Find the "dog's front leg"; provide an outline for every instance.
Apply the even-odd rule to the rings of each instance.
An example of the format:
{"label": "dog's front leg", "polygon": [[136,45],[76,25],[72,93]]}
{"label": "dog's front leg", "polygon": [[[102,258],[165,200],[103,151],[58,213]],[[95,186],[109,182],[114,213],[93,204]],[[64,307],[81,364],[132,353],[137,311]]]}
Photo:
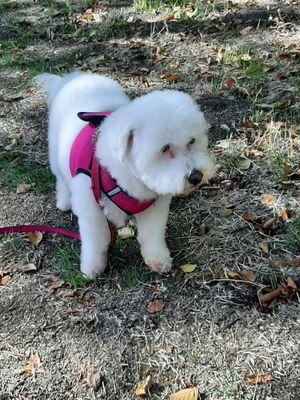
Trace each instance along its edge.
{"label": "dog's front leg", "polygon": [[110,241],[110,233],[106,219],[102,210],[96,202],[91,186],[91,179],[82,173],[72,179],[71,186],[71,196],[72,210],[78,217],[81,240],[81,272],[90,278],[94,278],[101,274],[106,267],[107,261],[107,254]]}
{"label": "dog's front leg", "polygon": [[148,210],[136,215],[136,218],[138,230],[138,240],[141,246],[141,252],[145,262],[152,270],[161,273],[166,273],[172,268],[172,258],[170,257],[170,253],[165,240],[165,234],[166,226],[169,210],[169,205],[171,200],[171,196],[161,196]]}

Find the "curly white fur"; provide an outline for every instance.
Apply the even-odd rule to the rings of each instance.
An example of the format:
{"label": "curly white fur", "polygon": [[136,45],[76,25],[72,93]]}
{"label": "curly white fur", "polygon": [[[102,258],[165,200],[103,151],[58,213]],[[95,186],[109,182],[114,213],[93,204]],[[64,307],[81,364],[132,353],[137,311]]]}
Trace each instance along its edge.
{"label": "curly white fur", "polygon": [[[37,82],[42,82],[48,94],[49,116],[49,154],[51,170],[56,177],[57,207],[62,210],[72,209],[78,217],[82,242],[81,255],[81,272],[92,278],[102,273],[105,269],[110,236],[106,217],[118,227],[125,226],[127,215],[103,195],[100,208],[96,202],[92,191],[90,178],[83,174],[71,177],[69,166],[69,152],[74,139],[85,123],[76,116],[79,111],[112,111],[99,128],[101,133],[96,144],[96,155],[100,163],[106,167],[121,188],[133,197],[143,200],[159,197],[152,207],[136,216],[138,231],[138,239],[145,262],[151,269],[160,273],[170,271],[172,260],[165,241],[165,230],[171,196],[191,190],[192,186],[188,179],[193,170],[201,170],[207,180],[214,174],[214,166],[207,149],[207,124],[203,115],[199,108],[187,94],[172,90],[155,91],[130,101],[119,84],[103,76],[79,72],[75,72],[62,78],[51,74],[43,74],[37,77]],[[167,151],[160,151],[167,145]]]}

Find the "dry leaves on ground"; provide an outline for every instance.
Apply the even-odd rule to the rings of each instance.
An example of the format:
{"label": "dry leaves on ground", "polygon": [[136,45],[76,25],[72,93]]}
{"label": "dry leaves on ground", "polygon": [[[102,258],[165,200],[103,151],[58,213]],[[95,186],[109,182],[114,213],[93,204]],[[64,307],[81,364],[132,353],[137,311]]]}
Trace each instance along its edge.
{"label": "dry leaves on ground", "polygon": [[29,377],[30,376],[35,376],[36,371],[36,367],[40,365],[41,362],[39,357],[38,354],[34,354],[31,352],[29,356],[28,363],[25,365],[21,366],[21,372],[23,376],[25,379]]}
{"label": "dry leaves on ground", "polygon": [[18,185],[16,190],[17,194],[23,194],[29,192],[30,188],[31,190],[31,186],[32,185],[28,184],[23,183]]}
{"label": "dry leaves on ground", "polygon": [[265,293],[260,296],[259,295],[259,300],[262,306],[266,309],[272,310],[279,302],[279,300],[284,301],[291,300],[294,296],[296,292],[297,288],[297,286],[294,281],[290,276],[289,278],[288,276],[286,284],[285,282],[281,282],[279,283],[277,288],[275,289],[265,288]]}
{"label": "dry leaves on ground", "polygon": [[197,267],[197,264],[185,264],[181,266],[180,265],[181,270],[186,273],[190,273],[194,271]]}
{"label": "dry leaves on ground", "polygon": [[41,242],[43,238],[43,234],[40,232],[31,232],[26,235],[27,238],[32,244],[37,245]]}
{"label": "dry leaves on ground", "polygon": [[261,202],[265,205],[270,207],[274,205],[277,201],[277,197],[272,194],[266,193],[264,193],[261,197]]}
{"label": "dry leaves on ground", "polygon": [[147,309],[148,312],[152,314],[160,311],[163,309],[164,309],[165,305],[164,301],[161,299],[157,299],[148,304]]}
{"label": "dry leaves on ground", "polygon": [[198,399],[199,393],[198,388],[194,387],[192,388],[184,389],[171,395],[170,398],[170,400],[196,400]]}
{"label": "dry leaves on ground", "polygon": [[242,280],[250,283],[254,283],[255,281],[255,276],[251,270],[245,269],[246,270],[236,271],[229,271],[227,275],[228,275],[229,278],[234,279]]}
{"label": "dry leaves on ground", "polygon": [[55,290],[63,286],[65,282],[64,281],[64,280],[59,279],[54,281],[46,288],[46,291],[47,295],[51,295]]}
{"label": "dry leaves on ground", "polygon": [[0,285],[4,286],[8,284],[11,280],[11,279],[10,275],[5,275],[3,276],[2,276],[0,281]]}
{"label": "dry leaves on ground", "polygon": [[139,382],[137,387],[135,391],[135,395],[138,396],[147,396],[152,385],[153,385],[153,382],[150,374],[145,379]]}
{"label": "dry leaves on ground", "polygon": [[264,383],[268,382],[272,380],[272,375],[270,374],[260,374],[258,372],[255,374],[253,374],[249,375],[247,373],[244,377],[244,381],[246,384],[251,386],[256,385],[259,383]]}

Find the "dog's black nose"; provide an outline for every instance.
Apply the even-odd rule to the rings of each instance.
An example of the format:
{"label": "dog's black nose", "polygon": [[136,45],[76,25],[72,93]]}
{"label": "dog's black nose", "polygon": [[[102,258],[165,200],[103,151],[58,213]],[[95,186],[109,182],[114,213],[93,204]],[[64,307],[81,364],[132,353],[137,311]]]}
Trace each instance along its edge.
{"label": "dog's black nose", "polygon": [[202,181],[203,175],[200,170],[193,170],[189,176],[188,179],[189,183],[190,183],[195,186],[196,185],[200,183]]}

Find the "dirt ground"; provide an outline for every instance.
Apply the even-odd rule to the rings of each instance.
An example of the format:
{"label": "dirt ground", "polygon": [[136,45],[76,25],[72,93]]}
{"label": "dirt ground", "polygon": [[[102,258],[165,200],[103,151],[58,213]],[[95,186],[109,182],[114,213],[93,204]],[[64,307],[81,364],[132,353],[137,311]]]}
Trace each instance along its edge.
{"label": "dirt ground", "polygon": [[[55,208],[54,180],[48,170],[47,151],[47,110],[42,94],[31,84],[31,78],[39,72],[48,71],[61,74],[77,69],[103,73],[119,81],[131,98],[154,89],[172,88],[187,91],[200,105],[211,125],[209,139],[218,167],[217,177],[188,198],[175,198],[172,203],[167,236],[174,260],[174,268],[169,276],[159,276],[150,272],[143,263],[135,239],[120,241],[111,251],[108,270],[97,282],[89,282],[79,274],[79,242],[47,233],[36,246],[23,235],[9,235],[0,239],[0,400],[63,399],[134,400],[137,383],[151,374],[153,383],[146,399],[167,399],[178,390],[195,386],[199,389],[199,398],[210,400],[300,400],[300,330],[299,297],[300,278],[299,129],[299,64],[300,14],[298,1],[167,1],[163,7],[152,1],[104,2],[88,1],[74,2],[41,0],[37,1],[0,1],[0,226],[19,224],[45,224],[78,230],[76,218]],[[152,313],[146,308],[155,300],[160,300],[162,310]],[[193,272],[183,272],[179,267],[187,262],[197,266]],[[278,292],[271,301],[262,301],[261,294]],[[246,275],[232,274],[246,269]],[[20,184],[27,184],[24,190],[20,194]]]}

